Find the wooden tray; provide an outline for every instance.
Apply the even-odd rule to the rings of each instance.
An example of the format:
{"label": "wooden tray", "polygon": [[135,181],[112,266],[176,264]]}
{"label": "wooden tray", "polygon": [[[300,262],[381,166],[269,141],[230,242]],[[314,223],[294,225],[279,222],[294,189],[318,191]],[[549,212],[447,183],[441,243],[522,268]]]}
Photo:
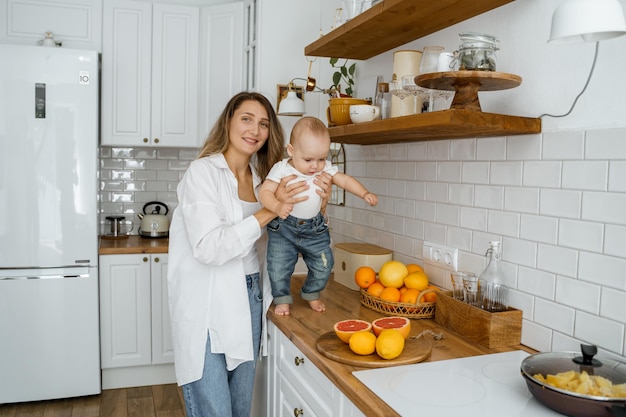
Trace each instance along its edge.
{"label": "wooden tray", "polygon": [[323,355],[330,359],[342,363],[362,367],[373,368],[411,364],[423,361],[430,356],[432,348],[431,344],[427,340],[421,339],[407,339],[402,353],[398,358],[391,360],[386,360],[379,357],[376,353],[366,356],[358,355],[352,352],[347,344],[341,341],[334,332],[328,332],[317,339],[316,346],[318,351]]}

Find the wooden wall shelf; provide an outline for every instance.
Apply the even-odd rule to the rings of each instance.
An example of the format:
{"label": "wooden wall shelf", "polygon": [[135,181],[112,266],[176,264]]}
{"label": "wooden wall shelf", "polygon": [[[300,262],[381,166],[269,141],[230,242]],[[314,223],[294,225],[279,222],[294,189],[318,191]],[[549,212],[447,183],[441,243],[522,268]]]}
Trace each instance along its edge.
{"label": "wooden wall shelf", "polygon": [[513,0],[384,0],[305,47],[305,56],[312,56],[344,58],[363,60],[367,59],[470,18],[491,10],[513,1]]}
{"label": "wooden wall shelf", "polygon": [[469,110],[450,109],[445,110],[356,124],[343,125],[329,128],[330,135],[333,142],[348,144],[374,144],[408,142],[434,140],[503,136],[527,134],[536,134],[541,132],[541,119],[505,115]]}

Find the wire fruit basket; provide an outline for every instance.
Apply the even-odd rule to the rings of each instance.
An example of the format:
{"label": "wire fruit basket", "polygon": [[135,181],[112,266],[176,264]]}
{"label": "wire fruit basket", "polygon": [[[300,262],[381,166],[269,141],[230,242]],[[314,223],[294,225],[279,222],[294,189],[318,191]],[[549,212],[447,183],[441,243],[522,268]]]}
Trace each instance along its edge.
{"label": "wire fruit basket", "polygon": [[420,319],[433,318],[435,315],[435,302],[422,302],[423,295],[433,292],[437,295],[438,291],[427,289],[421,292],[415,304],[409,303],[394,302],[386,301],[368,294],[366,289],[360,289],[360,301],[363,306],[386,315],[393,316],[400,316],[415,319]]}

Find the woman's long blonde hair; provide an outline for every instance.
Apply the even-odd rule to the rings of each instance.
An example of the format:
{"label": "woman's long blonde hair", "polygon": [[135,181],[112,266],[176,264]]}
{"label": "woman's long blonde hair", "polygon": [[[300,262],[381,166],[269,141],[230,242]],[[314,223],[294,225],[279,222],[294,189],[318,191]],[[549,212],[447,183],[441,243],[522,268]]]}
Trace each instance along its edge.
{"label": "woman's long blonde hair", "polygon": [[270,126],[268,139],[261,149],[256,153],[256,170],[261,179],[264,180],[272,166],[283,158],[284,138],[284,133],[272,106],[268,99],[260,93],[252,92],[241,92],[231,98],[225,107],[222,113],[215,123],[198,155],[197,159],[207,156],[219,153],[223,153],[229,146],[229,130],[230,122],[236,110],[240,107],[243,102],[250,100],[258,102],[266,109],[269,119]]}

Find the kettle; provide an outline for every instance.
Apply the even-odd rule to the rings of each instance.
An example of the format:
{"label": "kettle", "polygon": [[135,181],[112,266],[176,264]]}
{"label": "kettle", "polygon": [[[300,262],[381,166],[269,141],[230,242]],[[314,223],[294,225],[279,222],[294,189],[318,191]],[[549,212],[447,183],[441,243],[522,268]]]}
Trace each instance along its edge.
{"label": "kettle", "polygon": [[[141,221],[141,224],[138,232],[140,236],[150,238],[168,237],[169,233],[169,221],[166,215],[169,211],[166,204],[158,201],[147,202],[143,207],[143,214],[139,213],[137,215]],[[145,210],[150,206],[154,206],[151,212],[149,213]],[[165,212],[161,213],[161,208],[165,208]]]}

